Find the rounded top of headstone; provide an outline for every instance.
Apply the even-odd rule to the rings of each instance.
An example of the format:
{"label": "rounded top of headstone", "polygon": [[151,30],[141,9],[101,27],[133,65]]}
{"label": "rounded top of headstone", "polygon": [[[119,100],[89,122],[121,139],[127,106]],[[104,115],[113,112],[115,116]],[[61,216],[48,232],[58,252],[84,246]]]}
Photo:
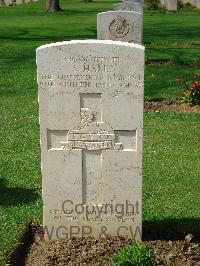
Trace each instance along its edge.
{"label": "rounded top of headstone", "polygon": [[[37,48],[36,51],[42,50],[43,49],[57,47],[68,46],[76,44],[97,44],[114,45],[118,46],[131,47],[144,50],[146,48],[143,46],[138,44],[126,42],[119,41],[105,40],[70,40],[72,41],[67,41],[52,43],[44,45],[43,45]],[[127,12],[133,12],[131,11],[124,11]]]}
{"label": "rounded top of headstone", "polygon": [[98,13],[97,16],[99,16],[107,14],[118,14],[116,13],[125,14],[135,14],[136,13],[141,14],[141,12],[131,11],[133,10],[129,11],[131,10],[116,10],[114,11],[109,11]]}

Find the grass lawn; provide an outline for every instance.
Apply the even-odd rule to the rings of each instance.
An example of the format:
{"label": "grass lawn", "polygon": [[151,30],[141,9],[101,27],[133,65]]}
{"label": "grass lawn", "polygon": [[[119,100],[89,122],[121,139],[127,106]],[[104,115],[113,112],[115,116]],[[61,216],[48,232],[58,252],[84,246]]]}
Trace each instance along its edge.
{"label": "grass lawn", "polygon": [[195,76],[197,76],[200,71],[198,67],[192,66],[187,66],[176,64],[170,66],[166,65],[161,66],[159,65],[148,65],[145,74],[145,99],[148,100],[171,100],[177,96],[179,96],[182,91],[186,88],[186,83],[193,80],[196,80]]}
{"label": "grass lawn", "polygon": [[191,42],[189,43],[200,42],[199,18],[198,20],[199,15],[199,11],[194,12],[189,11],[177,13],[165,13],[163,14],[158,12],[154,12],[148,11],[147,16],[144,17],[144,42],[148,43],[151,42]]}
{"label": "grass lawn", "polygon": [[[62,40],[96,38],[96,14],[101,11],[112,10],[112,5],[118,1],[96,1],[91,4],[86,4],[79,0],[65,0],[60,2],[65,11],[58,14],[45,13],[41,11],[43,3],[35,3],[12,7],[0,7],[0,120],[1,124],[0,131],[0,230],[1,234],[0,245],[0,265],[5,265],[6,255],[17,245],[20,235],[30,221],[42,223],[41,179],[40,168],[39,133],[35,57],[35,49],[42,44]],[[198,140],[200,125],[200,114],[145,114],[144,155],[144,221],[165,221],[169,219],[179,220],[184,219],[193,219],[198,222],[200,214],[199,208],[200,176],[198,165],[200,165],[199,152],[200,145]],[[177,96],[184,87],[185,83],[193,79],[195,74],[200,72],[197,66],[199,61],[199,51],[196,45],[200,42],[199,29],[200,23],[198,19],[199,13],[190,11],[176,14],[152,12],[146,12],[144,18],[144,40],[146,48],[146,56],[149,60],[156,61],[162,60],[172,62],[168,65],[147,65],[145,75],[145,96],[146,100],[161,99]]]}

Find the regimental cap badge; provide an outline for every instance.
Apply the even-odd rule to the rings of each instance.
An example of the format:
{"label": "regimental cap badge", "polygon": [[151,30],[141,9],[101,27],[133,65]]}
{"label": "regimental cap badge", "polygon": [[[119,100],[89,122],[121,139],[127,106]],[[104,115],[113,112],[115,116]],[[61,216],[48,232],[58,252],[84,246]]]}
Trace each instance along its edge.
{"label": "regimental cap badge", "polygon": [[130,26],[127,20],[120,16],[118,17],[111,22],[110,25],[109,30],[111,34],[117,38],[122,38],[126,36],[129,32],[130,30]]}

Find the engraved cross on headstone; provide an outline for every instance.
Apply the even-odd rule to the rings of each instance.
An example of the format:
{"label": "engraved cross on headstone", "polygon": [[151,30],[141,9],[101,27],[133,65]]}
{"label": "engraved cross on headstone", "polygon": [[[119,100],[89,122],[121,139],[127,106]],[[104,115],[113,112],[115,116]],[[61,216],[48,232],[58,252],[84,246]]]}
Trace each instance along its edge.
{"label": "engraved cross on headstone", "polygon": [[73,129],[60,131],[56,130],[49,130],[48,134],[50,141],[49,149],[75,150],[82,150],[82,204],[103,204],[104,200],[104,179],[102,170],[104,153],[110,150],[116,150],[116,152],[131,151],[136,151],[136,130],[113,130],[112,126],[105,121],[102,121],[102,114],[101,93],[80,93],[80,121]]}

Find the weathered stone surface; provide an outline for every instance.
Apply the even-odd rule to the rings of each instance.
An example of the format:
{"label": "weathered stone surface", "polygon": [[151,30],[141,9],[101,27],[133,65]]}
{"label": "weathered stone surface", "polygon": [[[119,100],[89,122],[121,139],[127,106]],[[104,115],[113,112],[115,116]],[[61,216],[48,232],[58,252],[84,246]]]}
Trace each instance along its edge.
{"label": "weathered stone surface", "polygon": [[142,0],[123,0],[122,3],[128,2],[139,3],[143,5],[144,3],[144,1]]}
{"label": "weathered stone surface", "polygon": [[127,42],[131,42],[141,44],[142,37],[143,19],[143,15],[144,14],[135,12],[129,11],[111,11],[107,12],[103,12],[98,14],[97,17],[97,38],[101,40],[115,40]]}
{"label": "weathered stone surface", "polygon": [[160,0],[161,4],[166,7],[167,10],[170,11],[177,11],[177,0]]}
{"label": "weathered stone surface", "polygon": [[114,10],[117,11],[121,10],[128,11],[132,11],[140,13],[143,13],[143,5],[141,3],[131,2],[125,2],[123,3],[115,4],[114,6]]}
{"label": "weathered stone surface", "polygon": [[23,0],[16,0],[16,4],[19,5],[23,3]]}
{"label": "weathered stone surface", "polygon": [[181,1],[185,4],[189,3],[193,6],[197,8],[200,8],[200,0],[183,0]]}
{"label": "weathered stone surface", "polygon": [[104,237],[106,233],[114,236],[121,235],[127,235],[133,239],[140,240],[141,236],[142,173],[143,95],[144,65],[144,49],[141,45],[118,42],[92,40],[90,41],[76,41],[56,43],[42,46],[37,49],[37,66],[39,94],[41,141],[41,154],[43,185],[44,225],[47,239],[68,239],[74,236],[84,236],[89,235],[97,237]]}
{"label": "weathered stone surface", "polygon": [[196,2],[195,7],[199,9],[200,9],[200,0],[196,0]]}
{"label": "weathered stone surface", "polygon": [[133,2],[131,3],[137,3],[143,6],[144,6],[144,1],[142,0],[124,0],[120,2],[125,3]]}
{"label": "weathered stone surface", "polygon": [[11,4],[13,3],[12,0],[4,0],[4,4],[7,6],[13,5]]}

